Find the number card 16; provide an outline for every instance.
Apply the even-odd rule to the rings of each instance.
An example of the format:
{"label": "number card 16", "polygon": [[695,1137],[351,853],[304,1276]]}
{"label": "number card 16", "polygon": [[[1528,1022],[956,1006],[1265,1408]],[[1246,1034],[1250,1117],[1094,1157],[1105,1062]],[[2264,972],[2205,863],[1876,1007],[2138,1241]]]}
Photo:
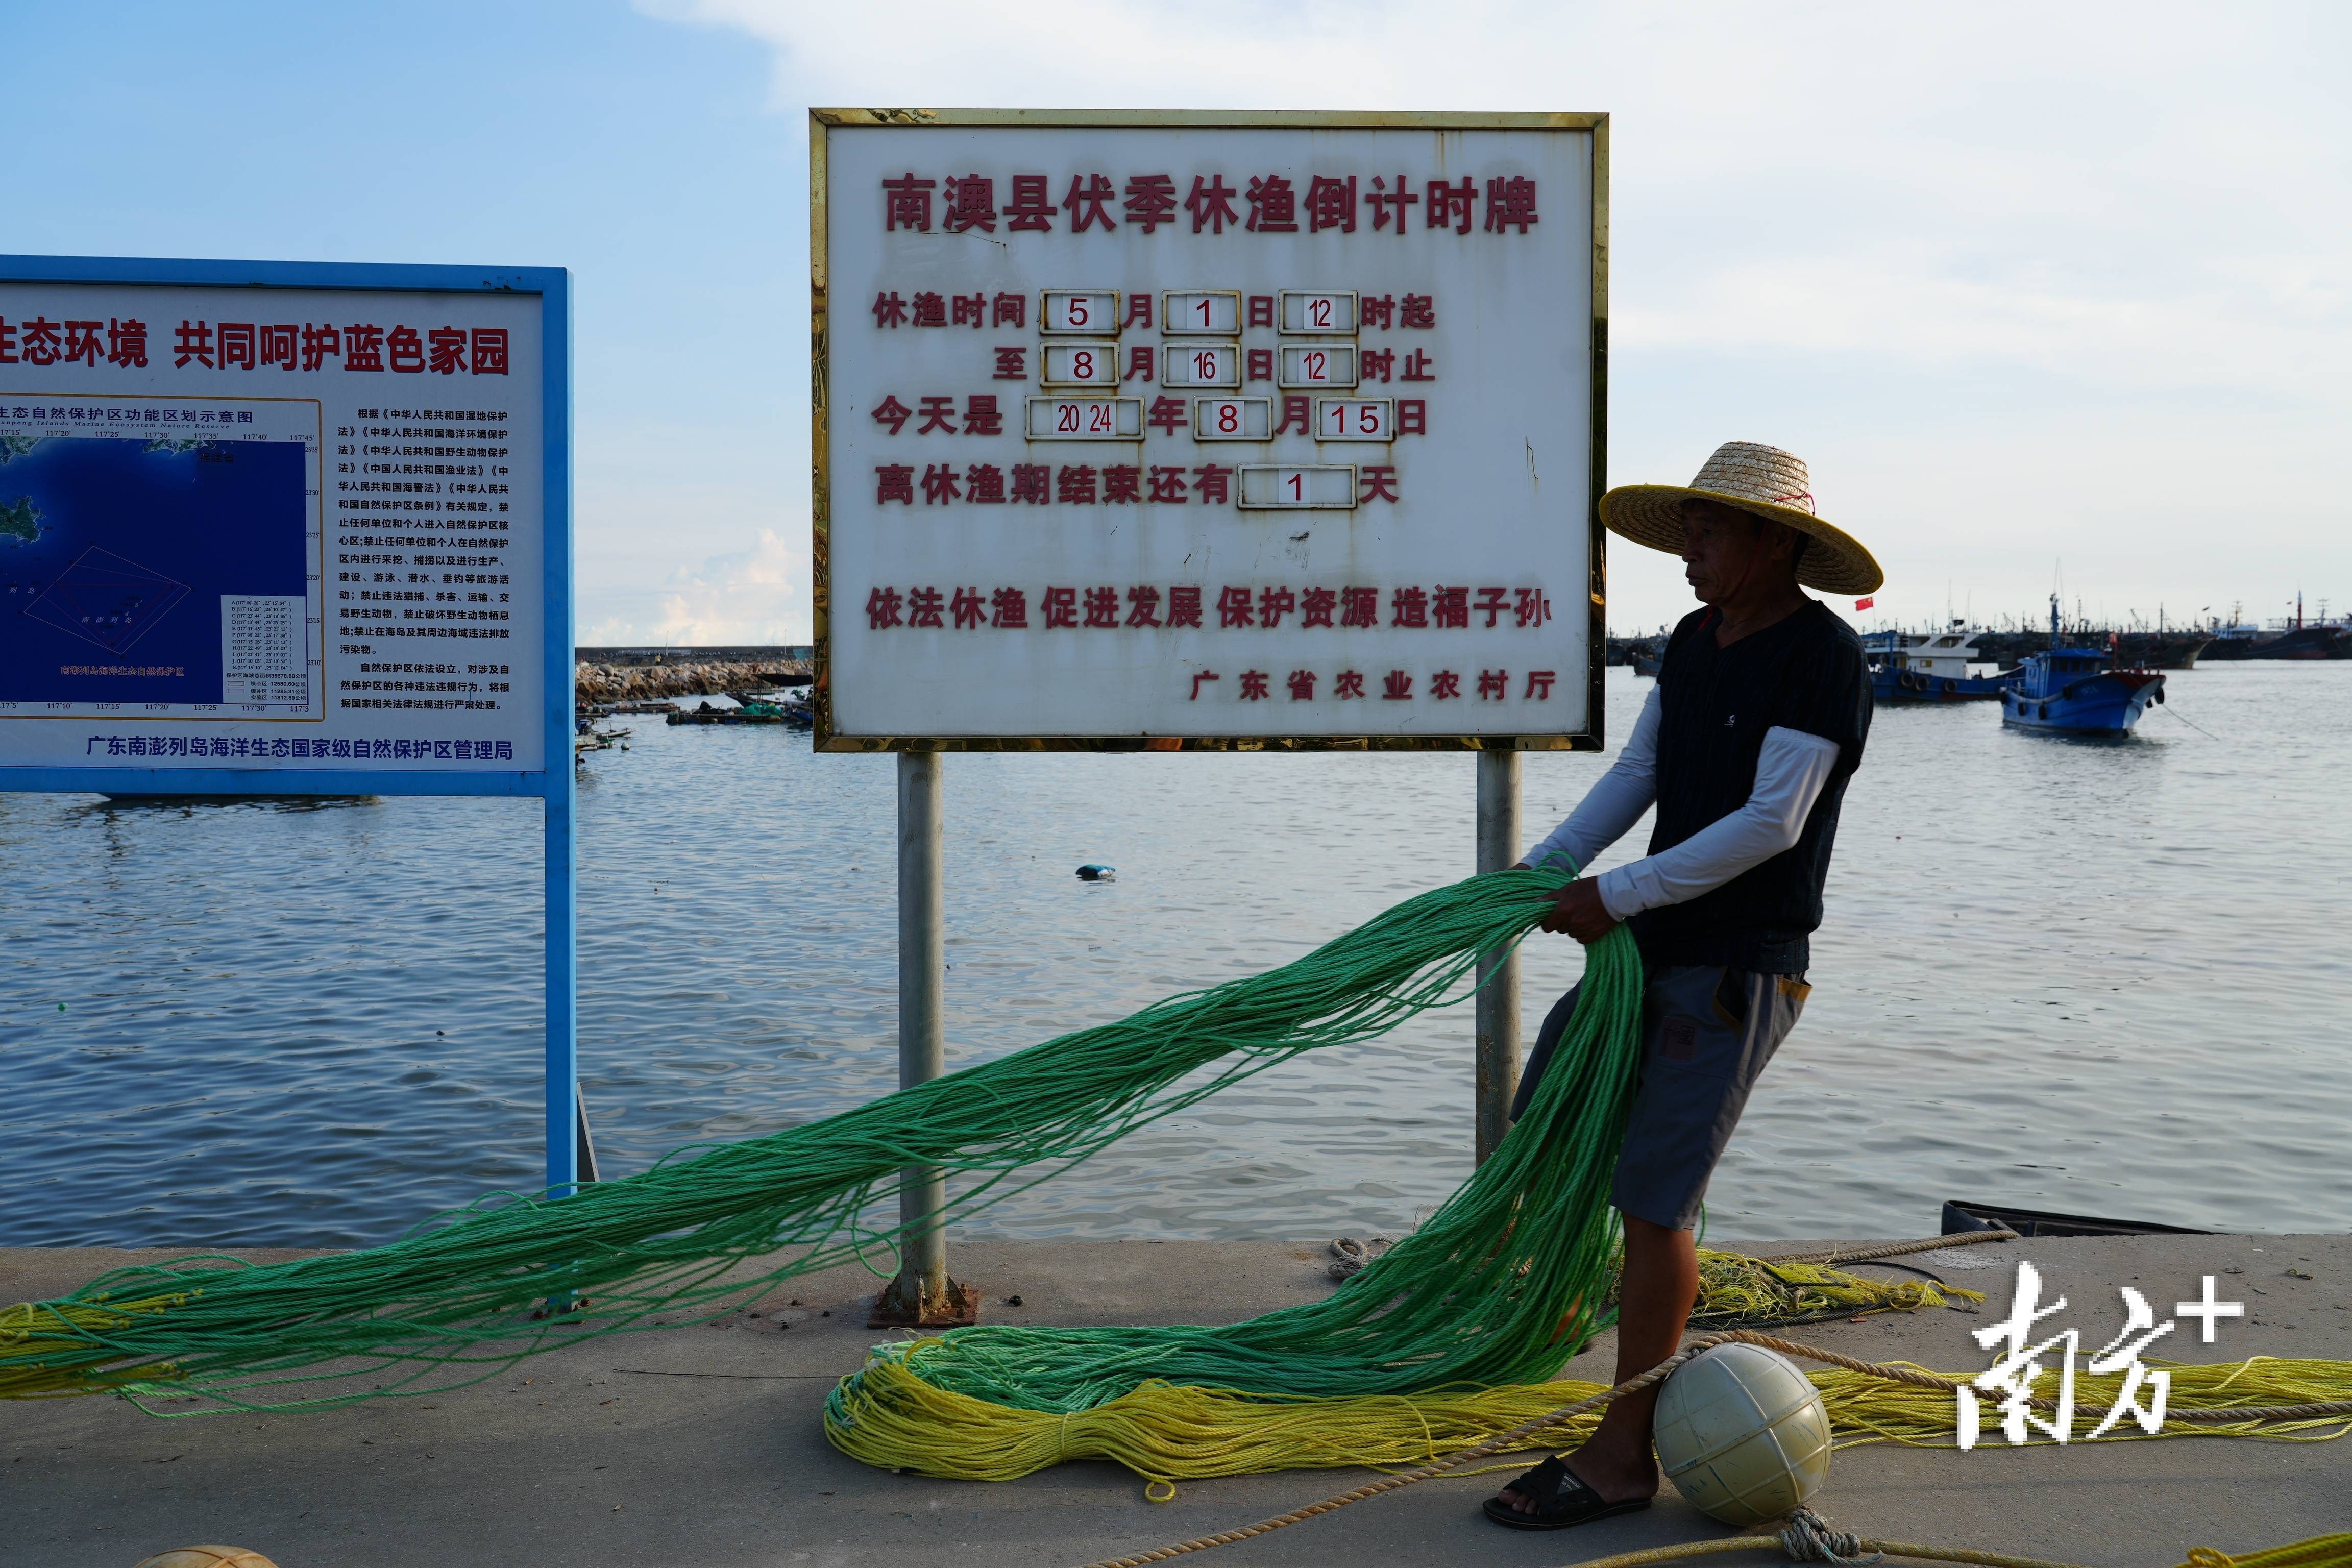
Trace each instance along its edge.
{"label": "number card 16", "polygon": [[1239,344],[1228,342],[1209,343],[1166,344],[1162,358],[1162,384],[1171,387],[1238,389],[1242,384]]}

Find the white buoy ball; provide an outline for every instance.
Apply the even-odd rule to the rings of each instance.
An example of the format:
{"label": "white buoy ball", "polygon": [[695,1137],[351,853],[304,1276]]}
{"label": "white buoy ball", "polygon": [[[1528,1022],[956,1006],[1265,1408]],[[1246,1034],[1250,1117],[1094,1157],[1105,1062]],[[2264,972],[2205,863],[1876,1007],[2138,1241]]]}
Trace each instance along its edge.
{"label": "white buoy ball", "polygon": [[1780,1518],[1811,1499],[1827,1479],[1832,1429],[1820,1394],[1791,1362],[1759,1346],[1734,1343],[1712,1347],[1668,1376],[1654,1408],[1654,1445],[1663,1471],[1688,1501],[1722,1522],[1740,1527]]}

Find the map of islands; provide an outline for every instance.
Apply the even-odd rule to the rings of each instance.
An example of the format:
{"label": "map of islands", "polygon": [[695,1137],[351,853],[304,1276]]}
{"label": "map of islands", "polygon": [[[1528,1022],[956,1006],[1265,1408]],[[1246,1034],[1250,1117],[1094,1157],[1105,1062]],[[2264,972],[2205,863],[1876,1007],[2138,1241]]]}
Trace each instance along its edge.
{"label": "map of islands", "polygon": [[[43,532],[41,515],[29,495],[20,495],[12,500],[5,498],[5,489],[0,489],[0,538],[24,543],[37,542]],[[37,439],[16,435],[0,434],[0,468],[19,458],[30,456],[38,444]]]}
{"label": "map of islands", "polygon": [[222,599],[305,595],[309,586],[310,454],[301,443],[0,434],[0,701],[215,704],[224,701]]}

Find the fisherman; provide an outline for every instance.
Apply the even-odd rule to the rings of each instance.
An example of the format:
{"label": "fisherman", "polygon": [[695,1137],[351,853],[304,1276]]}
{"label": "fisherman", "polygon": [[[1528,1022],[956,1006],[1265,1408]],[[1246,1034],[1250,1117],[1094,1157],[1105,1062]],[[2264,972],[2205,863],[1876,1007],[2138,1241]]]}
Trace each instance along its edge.
{"label": "fisherman", "polygon": [[[1699,607],[1675,626],[1653,689],[1619,758],[1565,821],[1519,864],[1587,866],[1655,805],[1647,858],[1564,886],[1541,928],[1591,945],[1624,922],[1641,952],[1645,979],[1642,1070],[1612,1185],[1624,1232],[1616,1375],[1620,1383],[1667,1360],[1680,1345],[1699,1286],[1694,1229],[1706,1186],[1758,1077],[1801,1013],[1842,795],[1862,756],[1872,711],[1871,678],[1855,632],[1801,587],[1846,595],[1874,593],[1884,574],[1864,546],[1816,516],[1805,464],[1774,447],[1734,441],[1718,448],[1687,488],[1643,485],[1612,489],[1599,503],[1605,526],[1636,543],[1679,555]],[[1651,1443],[1656,1386],[1613,1402],[1587,1442],[1524,1473],[1484,1506],[1489,1518],[1518,1529],[1552,1530],[1648,1507],[1661,1482]],[[1572,988],[1546,1018],[1518,1089],[1512,1115],[1523,1115],[1578,1000]]]}

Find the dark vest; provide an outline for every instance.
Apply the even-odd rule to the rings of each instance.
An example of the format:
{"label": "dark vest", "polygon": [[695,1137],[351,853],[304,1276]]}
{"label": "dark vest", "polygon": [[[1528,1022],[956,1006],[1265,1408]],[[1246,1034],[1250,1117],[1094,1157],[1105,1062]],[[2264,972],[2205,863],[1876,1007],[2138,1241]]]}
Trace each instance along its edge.
{"label": "dark vest", "polygon": [[1723,648],[1715,641],[1720,614],[1710,605],[1679,623],[1661,663],[1656,817],[1648,853],[1668,849],[1744,805],[1752,790],[1765,732],[1778,726],[1828,739],[1840,745],[1839,761],[1810,814],[1798,844],[1698,899],[1643,911],[1629,922],[1650,965],[1719,964],[1774,974],[1801,973],[1810,966],[1809,936],[1822,922],[1823,890],[1844,787],[1860,763],[1872,714],[1872,687],[1861,642],[1853,631],[1820,602],[1809,600],[1804,608]]}

